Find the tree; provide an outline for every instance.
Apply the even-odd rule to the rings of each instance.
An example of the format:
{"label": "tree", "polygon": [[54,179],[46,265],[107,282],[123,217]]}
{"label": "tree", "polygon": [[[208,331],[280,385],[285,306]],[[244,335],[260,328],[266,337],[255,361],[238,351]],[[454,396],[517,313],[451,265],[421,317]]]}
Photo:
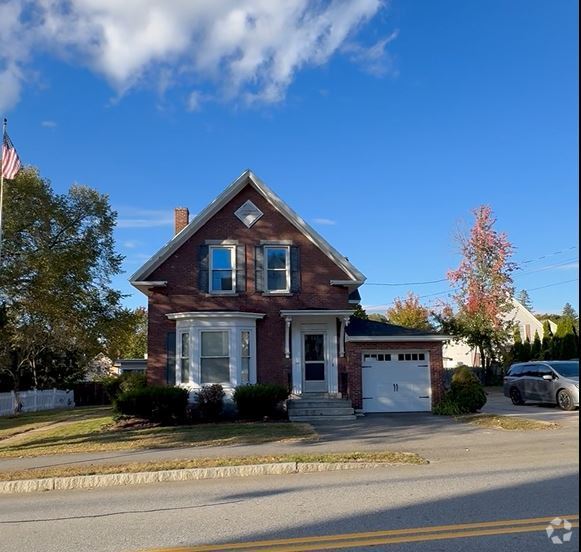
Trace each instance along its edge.
{"label": "tree", "polygon": [[368,316],[366,312],[361,305],[362,304],[357,304],[354,311],[353,312],[353,316],[359,318],[366,320],[368,319]]}
{"label": "tree", "polygon": [[577,313],[573,307],[570,303],[565,303],[562,313],[562,319],[565,319],[571,322],[572,327],[578,332],[579,330],[579,318]]}
{"label": "tree", "polygon": [[112,211],[107,197],[88,187],[75,185],[65,194],[55,194],[48,180],[42,178],[34,168],[21,170],[5,189],[3,254],[0,267],[0,302],[5,312],[0,343],[0,370],[12,378],[14,389],[18,389],[23,378],[36,388],[54,385],[54,366],[64,359],[70,378],[81,377],[83,367],[102,349],[104,325],[111,313],[119,309],[120,293],[111,287],[111,278],[120,272],[121,258],[114,250],[113,231],[117,214]]}
{"label": "tree", "polygon": [[530,297],[527,291],[523,289],[520,292],[517,299],[527,310],[532,311],[532,302]]}
{"label": "tree", "polygon": [[141,307],[134,309],[124,308],[117,311],[106,324],[105,335],[105,353],[112,360],[124,358],[144,358],[147,351],[147,312],[145,308]]}
{"label": "tree", "polygon": [[468,235],[461,235],[459,239],[461,252],[463,257],[458,268],[449,272],[448,277],[453,287],[457,290],[454,296],[456,311],[452,317],[440,317],[444,331],[459,336],[480,353],[481,362],[487,376],[492,363],[499,360],[505,351],[511,335],[512,325],[508,315],[513,308],[512,299],[514,292],[512,273],[517,266],[509,260],[513,253],[513,248],[506,235],[498,232],[494,229],[495,221],[491,208],[487,206],[481,206],[474,211],[475,222]]}
{"label": "tree", "polygon": [[533,342],[531,348],[531,359],[533,360],[537,360],[541,359],[541,355],[542,345],[540,337],[537,331],[535,331]]}
{"label": "tree", "polygon": [[395,298],[393,304],[386,312],[387,320],[393,324],[406,327],[429,331],[433,330],[434,328],[429,319],[430,315],[430,310],[421,304],[418,296],[411,292],[404,298]]}
{"label": "tree", "polygon": [[567,302],[564,306],[562,314],[563,317],[569,318],[573,320],[578,322],[578,315],[577,313],[571,304]]}
{"label": "tree", "polygon": [[551,327],[549,320],[544,320],[543,325],[543,335],[541,351],[541,358],[545,360],[550,360],[552,357],[552,349],[553,335]]}

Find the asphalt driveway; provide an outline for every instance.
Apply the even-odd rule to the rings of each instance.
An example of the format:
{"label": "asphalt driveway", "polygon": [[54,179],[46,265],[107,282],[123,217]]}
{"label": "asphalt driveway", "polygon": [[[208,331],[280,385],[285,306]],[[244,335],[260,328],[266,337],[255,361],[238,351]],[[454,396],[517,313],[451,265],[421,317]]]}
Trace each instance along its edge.
{"label": "asphalt driveway", "polygon": [[513,405],[510,399],[504,396],[502,388],[487,388],[488,402],[482,410],[483,413],[525,417],[537,420],[553,422],[566,425],[579,420],[579,410],[571,411],[564,411],[555,405],[536,403],[530,403],[520,406]]}

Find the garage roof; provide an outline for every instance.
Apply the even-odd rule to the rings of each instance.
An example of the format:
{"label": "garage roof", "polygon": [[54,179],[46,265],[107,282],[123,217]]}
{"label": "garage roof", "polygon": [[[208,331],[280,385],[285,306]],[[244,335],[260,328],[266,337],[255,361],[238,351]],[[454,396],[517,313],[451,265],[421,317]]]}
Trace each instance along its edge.
{"label": "garage roof", "polygon": [[391,340],[404,341],[408,340],[415,341],[444,341],[449,339],[449,336],[423,330],[409,328],[382,322],[364,319],[356,317],[351,317],[350,322],[346,329],[347,341],[387,341]]}

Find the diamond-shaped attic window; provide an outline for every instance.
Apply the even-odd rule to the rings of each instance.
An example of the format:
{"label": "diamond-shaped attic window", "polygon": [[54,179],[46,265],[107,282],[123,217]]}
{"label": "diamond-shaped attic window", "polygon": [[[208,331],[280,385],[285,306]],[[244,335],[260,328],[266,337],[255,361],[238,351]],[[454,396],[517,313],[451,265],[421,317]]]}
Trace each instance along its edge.
{"label": "diamond-shaped attic window", "polygon": [[237,210],[235,211],[235,215],[242,221],[245,226],[249,228],[255,224],[264,214],[256,206],[252,201],[248,200]]}

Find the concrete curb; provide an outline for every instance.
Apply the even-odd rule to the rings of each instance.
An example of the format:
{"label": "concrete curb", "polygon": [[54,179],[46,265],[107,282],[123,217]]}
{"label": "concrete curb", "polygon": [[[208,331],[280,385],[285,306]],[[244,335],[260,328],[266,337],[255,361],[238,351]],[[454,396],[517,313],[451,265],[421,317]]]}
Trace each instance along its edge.
{"label": "concrete curb", "polygon": [[226,478],[231,477],[246,477],[264,475],[275,475],[361,469],[369,469],[390,466],[386,463],[351,462],[339,463],[307,463],[287,462],[264,464],[171,470],[152,472],[145,472],[79,476],[9,481],[0,482],[0,494],[11,494],[44,491],[82,489],[116,486],[146,484],[173,481],[183,481]]}

